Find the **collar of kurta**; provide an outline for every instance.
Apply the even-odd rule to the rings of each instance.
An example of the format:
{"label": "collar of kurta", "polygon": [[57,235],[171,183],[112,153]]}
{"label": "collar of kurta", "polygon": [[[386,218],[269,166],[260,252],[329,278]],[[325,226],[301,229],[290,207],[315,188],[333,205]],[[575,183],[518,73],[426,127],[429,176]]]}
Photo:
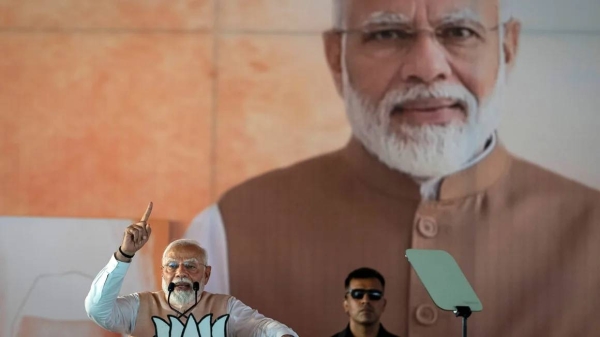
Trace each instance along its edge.
{"label": "collar of kurta", "polygon": [[[381,193],[394,197],[418,200],[422,199],[419,184],[410,176],[388,167],[367,151],[359,140],[352,137],[343,151],[343,156],[345,160],[360,180],[365,184]],[[506,173],[511,161],[511,156],[501,142],[497,141],[494,148],[490,153],[475,164],[463,170],[442,178],[439,189],[437,200],[442,201],[463,198],[486,190],[496,182]]]}

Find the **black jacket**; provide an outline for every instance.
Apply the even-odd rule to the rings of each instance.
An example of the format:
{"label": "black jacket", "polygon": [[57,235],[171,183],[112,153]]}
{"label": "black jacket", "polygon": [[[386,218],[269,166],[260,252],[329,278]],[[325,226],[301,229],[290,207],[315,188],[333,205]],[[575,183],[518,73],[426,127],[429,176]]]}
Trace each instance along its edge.
{"label": "black jacket", "polygon": [[[333,337],[354,337],[350,329],[350,325],[347,325],[346,329],[332,336]],[[380,324],[380,326],[377,337],[399,337],[390,333],[384,329],[383,325]]]}

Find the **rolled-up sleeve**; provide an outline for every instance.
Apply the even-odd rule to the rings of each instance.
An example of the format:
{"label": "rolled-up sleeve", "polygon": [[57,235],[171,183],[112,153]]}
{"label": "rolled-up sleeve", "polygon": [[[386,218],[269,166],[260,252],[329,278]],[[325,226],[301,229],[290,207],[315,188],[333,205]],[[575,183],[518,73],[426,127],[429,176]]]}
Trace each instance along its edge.
{"label": "rolled-up sleeve", "polygon": [[139,306],[139,296],[135,294],[124,296],[118,296],[122,286],[124,278],[129,267],[129,263],[120,262],[113,256],[108,263],[99,273],[94,280],[90,290],[85,300],[85,309],[88,317],[104,329],[114,332],[129,334],[134,330]]}
{"label": "rolled-up sleeve", "polygon": [[281,323],[275,320],[268,318],[261,314],[256,310],[246,305],[236,298],[233,297],[229,299],[228,308],[229,315],[230,315],[228,323],[228,336],[232,337],[237,336],[262,337],[281,337],[287,335],[298,337],[298,336],[292,329]]}

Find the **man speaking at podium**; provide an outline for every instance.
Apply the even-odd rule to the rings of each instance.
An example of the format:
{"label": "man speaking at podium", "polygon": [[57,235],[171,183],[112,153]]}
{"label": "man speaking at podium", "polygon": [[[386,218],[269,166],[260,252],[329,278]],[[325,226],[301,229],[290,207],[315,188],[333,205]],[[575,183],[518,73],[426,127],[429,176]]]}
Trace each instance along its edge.
{"label": "man speaking at podium", "polygon": [[162,291],[137,293],[124,296],[118,296],[127,270],[136,252],[148,242],[151,232],[151,227],[147,221],[152,210],[152,203],[150,203],[142,219],[126,228],[121,246],[94,280],[85,302],[86,312],[91,319],[103,328],[113,332],[130,334],[134,336],[147,337],[155,336],[156,332],[152,317],[158,317],[169,323],[169,315],[177,317],[184,324],[192,313],[197,320],[211,313],[213,321],[224,315],[229,315],[226,328],[228,336],[268,337],[297,336],[295,332],[286,326],[262,315],[232,296],[208,293],[203,290],[210,277],[211,271],[205,250],[192,240],[177,240],[168,245],[163,254],[162,269]]}

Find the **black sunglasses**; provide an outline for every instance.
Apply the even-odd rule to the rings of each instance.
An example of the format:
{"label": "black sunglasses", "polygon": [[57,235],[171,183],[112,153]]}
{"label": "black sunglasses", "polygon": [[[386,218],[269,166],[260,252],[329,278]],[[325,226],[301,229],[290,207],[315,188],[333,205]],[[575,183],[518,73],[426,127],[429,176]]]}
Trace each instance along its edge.
{"label": "black sunglasses", "polygon": [[378,290],[368,289],[370,290],[364,289],[353,289],[346,293],[346,294],[350,294],[351,297],[358,300],[363,299],[364,295],[367,294],[370,301],[371,300],[376,301],[380,300],[383,296],[382,292]]}

